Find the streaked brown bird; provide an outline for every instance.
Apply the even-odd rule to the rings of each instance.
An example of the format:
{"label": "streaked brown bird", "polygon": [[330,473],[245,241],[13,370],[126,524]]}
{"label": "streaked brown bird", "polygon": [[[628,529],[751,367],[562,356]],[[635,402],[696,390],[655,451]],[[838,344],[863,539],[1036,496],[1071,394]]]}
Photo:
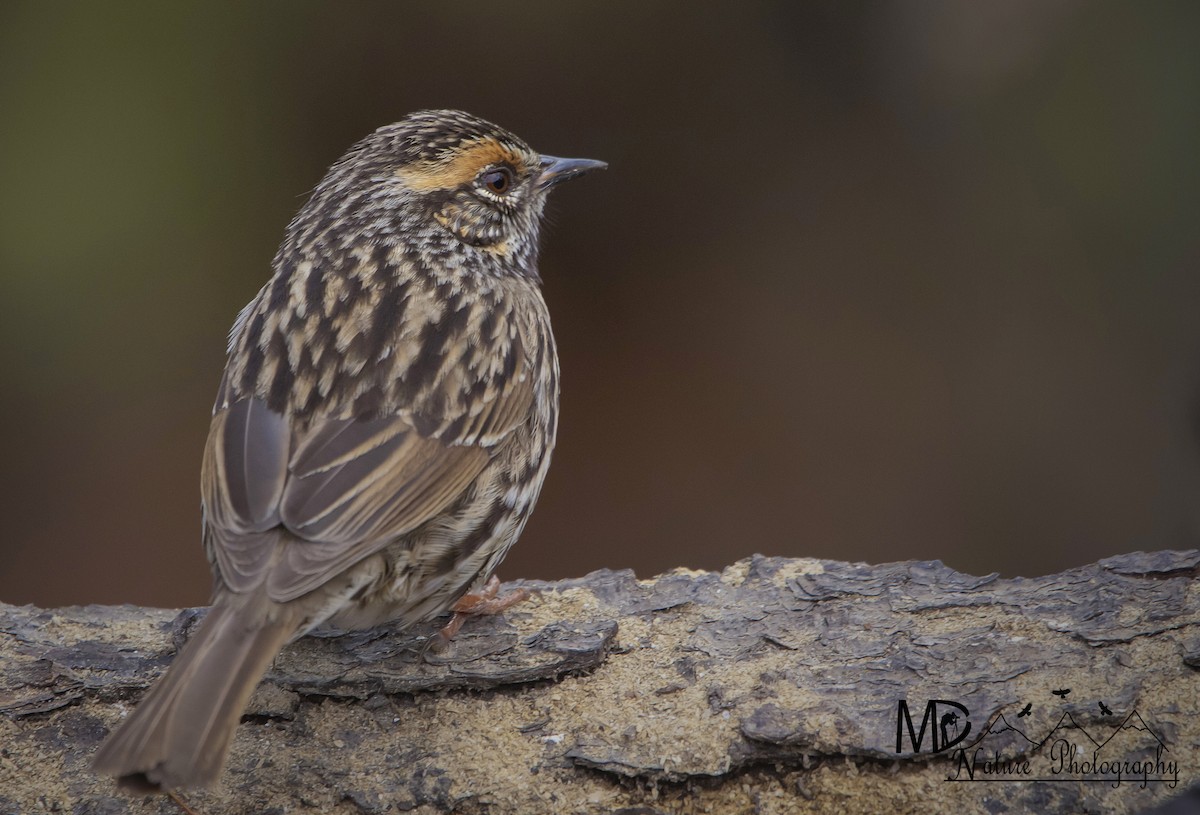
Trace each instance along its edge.
{"label": "streaked brown bird", "polygon": [[598,161],[540,156],[513,134],[464,112],[419,111],[364,138],[334,165],[290,224],[273,264],[274,275],[234,323],[202,465],[203,541],[214,572],[213,606],[174,663],[100,750],[93,766],[136,789],[176,789],[209,784],[219,776],[243,709],[254,688],[283,645],[321,625],[353,630],[396,620],[400,628],[471,603],[463,596],[490,576],[526,524],[546,474],[555,440],[559,397],[558,359],[537,268],[539,224],[547,194],[554,185],[605,165]]}

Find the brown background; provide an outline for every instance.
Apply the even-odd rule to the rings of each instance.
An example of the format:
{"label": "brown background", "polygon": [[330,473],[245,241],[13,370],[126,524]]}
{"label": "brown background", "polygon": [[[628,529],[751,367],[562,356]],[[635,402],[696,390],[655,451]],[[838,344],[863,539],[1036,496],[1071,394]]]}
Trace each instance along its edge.
{"label": "brown background", "polygon": [[198,468],[227,328],[264,280],[283,227],[328,165],[361,135],[418,107],[457,106],[498,121],[546,152],[607,159],[612,169],[556,192],[541,266],[561,348],[564,388],[560,445],[539,509],[502,576],[559,577],[602,567],[632,567],[645,576],[676,565],[716,568],[754,552],[874,561],[937,557],[964,571],[1036,575],[1130,549],[1195,546],[1200,528],[1200,471],[1194,427],[1200,368],[1200,151],[1200,5],[1025,1],[987,4],[697,3],[262,3],[215,6],[4,4],[0,9],[0,374],[3,384],[0,599],[10,602],[201,604],[209,582],[199,543]]}

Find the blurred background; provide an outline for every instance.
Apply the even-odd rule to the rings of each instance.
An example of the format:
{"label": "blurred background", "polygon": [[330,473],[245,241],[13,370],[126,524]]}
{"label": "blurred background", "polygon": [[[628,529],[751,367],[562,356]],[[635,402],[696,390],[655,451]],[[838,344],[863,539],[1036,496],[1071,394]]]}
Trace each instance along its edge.
{"label": "blurred background", "polygon": [[173,606],[205,603],[210,582],[199,539],[198,468],[230,324],[263,283],[284,226],[329,165],[357,138],[420,107],[460,107],[502,124],[547,153],[607,159],[612,168],[555,192],[541,262],[564,369],[561,435],[539,509],[500,576],[558,578],[610,566],[649,575],[676,566],[719,568],[754,553],[877,562],[936,557],[965,572],[1038,575],[1134,549],[1195,547],[1200,541],[1200,463],[1196,435],[1200,386],[1200,48],[1200,3],[730,3],[651,3],[289,3],[0,5],[0,445],[0,601],[47,605],[126,602]]}

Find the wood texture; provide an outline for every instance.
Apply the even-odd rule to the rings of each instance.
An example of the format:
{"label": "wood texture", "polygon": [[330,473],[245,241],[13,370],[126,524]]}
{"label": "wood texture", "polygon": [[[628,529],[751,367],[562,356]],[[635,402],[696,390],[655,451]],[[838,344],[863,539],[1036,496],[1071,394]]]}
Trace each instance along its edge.
{"label": "wood texture", "polygon": [[[1162,805],[1200,779],[1200,551],[1129,554],[1049,577],[1010,580],[962,575],[934,561],[873,566],[828,561],[752,558],[716,574],[680,570],[643,582],[628,572],[597,572],[577,580],[521,584],[539,595],[499,617],[470,620],[448,652],[434,655],[423,647],[434,626],[397,636],[387,630],[308,638],[285,649],[247,709],[221,786],[186,797],[200,813],[583,813],[1052,812],[1141,813]],[[97,745],[166,665],[202,612],[95,606],[48,610],[0,605],[0,813],[164,813],[177,811],[168,799],[128,799],[87,766]],[[1031,777],[998,776],[977,768],[974,784],[946,781],[962,769],[953,749],[932,755],[928,738],[916,752],[907,736],[896,754],[898,700],[906,699],[918,728],[928,699],[954,701],[967,709],[948,734],[973,729],[960,746],[1031,763]],[[1150,754],[1177,765],[1177,786],[1126,776],[1120,785],[1049,772],[1057,742],[1088,746],[1075,760],[1136,761]]]}

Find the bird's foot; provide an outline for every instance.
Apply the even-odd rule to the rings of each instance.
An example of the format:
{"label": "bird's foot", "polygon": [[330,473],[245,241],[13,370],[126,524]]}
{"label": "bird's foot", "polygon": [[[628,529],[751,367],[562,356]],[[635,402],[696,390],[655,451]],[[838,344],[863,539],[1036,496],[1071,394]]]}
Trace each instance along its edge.
{"label": "bird's foot", "polygon": [[166,791],[166,793],[169,798],[187,815],[200,815],[194,809],[190,807],[182,797],[177,792],[170,790]]}
{"label": "bird's foot", "polygon": [[503,595],[499,595],[500,581],[494,574],[479,591],[469,592],[461,597],[451,608],[454,613],[449,623],[441,629],[435,637],[432,646],[435,651],[444,650],[461,628],[467,618],[473,616],[498,614],[529,598],[530,592],[523,588]]}

